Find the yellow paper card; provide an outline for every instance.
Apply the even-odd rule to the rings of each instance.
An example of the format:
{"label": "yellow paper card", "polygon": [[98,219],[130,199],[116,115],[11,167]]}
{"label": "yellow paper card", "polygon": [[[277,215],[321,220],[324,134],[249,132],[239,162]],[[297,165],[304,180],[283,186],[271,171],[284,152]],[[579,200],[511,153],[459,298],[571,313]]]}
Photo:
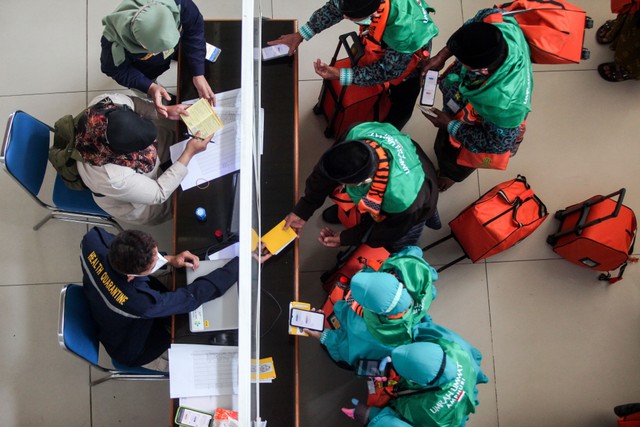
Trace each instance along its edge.
{"label": "yellow paper card", "polygon": [[222,122],[206,99],[201,98],[186,110],[189,112],[189,116],[184,115],[180,115],[192,135],[196,135],[199,130],[203,138],[213,134],[223,127],[223,123]]}
{"label": "yellow paper card", "polygon": [[268,232],[262,236],[262,242],[265,243],[267,250],[272,254],[276,255],[298,236],[290,226],[286,231],[284,228],[285,220],[282,220],[281,222]]}

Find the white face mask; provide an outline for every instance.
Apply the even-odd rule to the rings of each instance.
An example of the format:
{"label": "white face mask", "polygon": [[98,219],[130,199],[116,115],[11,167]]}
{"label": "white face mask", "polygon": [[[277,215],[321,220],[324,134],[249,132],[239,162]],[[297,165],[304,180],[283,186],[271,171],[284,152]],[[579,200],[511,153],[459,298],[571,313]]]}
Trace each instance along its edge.
{"label": "white face mask", "polygon": [[371,24],[371,16],[359,21],[355,21],[354,20],[355,24],[366,26],[367,26]]}
{"label": "white face mask", "polygon": [[139,277],[147,276],[148,275],[152,274],[157,271],[161,268],[168,263],[168,260],[162,256],[158,251],[157,253],[157,259],[155,264],[153,268],[149,273],[145,274],[128,274],[128,276]]}

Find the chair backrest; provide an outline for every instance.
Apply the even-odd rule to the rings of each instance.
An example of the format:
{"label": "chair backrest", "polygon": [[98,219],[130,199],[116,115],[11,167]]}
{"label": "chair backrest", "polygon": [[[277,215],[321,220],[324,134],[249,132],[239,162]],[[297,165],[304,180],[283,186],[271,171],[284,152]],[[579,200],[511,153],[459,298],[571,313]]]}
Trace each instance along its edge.
{"label": "chair backrest", "polygon": [[47,125],[28,114],[20,110],[13,112],[9,119],[2,149],[2,156],[6,170],[36,199],[42,185],[47,167],[49,146],[52,129]]}
{"label": "chair backrest", "polygon": [[99,357],[99,351],[98,328],[90,312],[89,302],[86,297],[82,286],[75,284],[69,284],[61,291],[60,300],[58,332],[58,340],[60,345],[65,349],[70,351],[95,366],[104,369],[98,365]]}

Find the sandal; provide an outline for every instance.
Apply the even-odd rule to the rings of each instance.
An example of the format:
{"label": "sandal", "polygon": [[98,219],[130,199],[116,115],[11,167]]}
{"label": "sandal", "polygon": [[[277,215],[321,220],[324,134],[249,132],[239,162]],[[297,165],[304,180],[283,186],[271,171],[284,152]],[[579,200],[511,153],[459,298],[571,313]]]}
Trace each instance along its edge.
{"label": "sandal", "polygon": [[618,65],[614,62],[600,64],[597,69],[600,76],[605,80],[611,82],[619,82],[631,79],[632,78],[628,71],[623,67]]}
{"label": "sandal", "polygon": [[612,43],[613,40],[607,39],[606,37],[613,27],[614,20],[608,20],[597,29],[595,36],[597,43],[604,45]]}

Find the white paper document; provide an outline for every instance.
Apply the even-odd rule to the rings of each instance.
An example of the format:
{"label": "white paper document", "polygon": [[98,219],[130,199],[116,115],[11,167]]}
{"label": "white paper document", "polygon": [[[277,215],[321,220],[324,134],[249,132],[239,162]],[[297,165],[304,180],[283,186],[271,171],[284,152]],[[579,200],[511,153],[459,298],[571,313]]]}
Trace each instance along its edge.
{"label": "white paper document", "polygon": [[213,260],[230,259],[239,256],[239,242],[237,242],[217,252],[213,253],[208,256],[209,260]]}
{"label": "white paper document", "polygon": [[238,372],[238,348],[231,346],[218,346],[187,344],[173,344],[169,350],[170,394],[171,398],[228,395],[237,394]]}
{"label": "white paper document", "polygon": [[[240,169],[240,145],[237,136],[237,124],[232,122],[227,124],[213,136],[212,142],[208,144],[206,150],[195,155],[189,163],[187,176],[183,180],[181,184],[181,189],[186,190],[197,185],[202,185],[207,182]],[[185,149],[188,139],[170,146],[171,160],[175,163]]]}

